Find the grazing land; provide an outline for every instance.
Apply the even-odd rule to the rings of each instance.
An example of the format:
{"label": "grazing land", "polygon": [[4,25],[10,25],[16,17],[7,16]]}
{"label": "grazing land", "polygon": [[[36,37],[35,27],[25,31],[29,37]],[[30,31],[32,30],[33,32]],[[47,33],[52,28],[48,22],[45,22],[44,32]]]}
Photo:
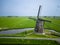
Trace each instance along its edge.
{"label": "grazing land", "polygon": [[[16,17],[12,16],[13,17],[9,16],[7,17],[0,17],[0,30],[8,29],[12,29],[25,28],[34,28],[36,23],[36,21],[32,19],[28,19],[30,18],[28,16],[22,17],[14,16]],[[51,23],[47,22],[44,22],[44,28],[45,28],[57,31],[58,32],[60,32],[60,17],[58,16],[59,17],[49,16],[45,17],[47,16],[41,18],[43,18],[43,19],[51,21]],[[34,18],[37,18],[35,17],[31,16]]]}
{"label": "grazing land", "polygon": [[35,21],[28,19],[28,17],[0,17],[0,30],[7,29],[12,29],[25,28],[31,28],[35,26]]}
{"label": "grazing land", "polygon": [[[54,17],[50,16],[45,17],[47,16],[45,16],[41,18],[47,20],[51,21],[51,23],[47,22],[44,22],[44,27],[45,35],[39,35],[34,33],[34,30],[26,31],[21,33],[11,34],[0,34],[0,37],[20,37],[33,38],[60,38],[60,17],[58,17],[52,16]],[[0,18],[0,31],[11,30],[15,29],[28,28],[35,28],[36,22],[36,20],[30,19],[28,18],[32,16],[27,17],[29,16],[20,17],[16,16],[4,16],[6,17],[3,16],[1,17]],[[0,38],[0,44],[33,44],[44,45],[60,45],[60,44],[57,43],[56,41],[52,40],[38,40],[32,39],[34,40],[30,39],[22,39],[8,38]],[[48,30],[54,30],[58,32],[59,33],[56,37],[55,33],[54,35],[50,34],[50,31]],[[31,17],[36,19],[36,17],[32,17],[34,16]],[[57,33],[56,32],[56,34],[57,34]]]}
{"label": "grazing land", "polygon": [[50,23],[46,22],[44,23],[44,27],[49,29],[54,30],[58,32],[60,32],[60,17],[58,16],[54,17],[49,17],[43,18],[52,22]]}

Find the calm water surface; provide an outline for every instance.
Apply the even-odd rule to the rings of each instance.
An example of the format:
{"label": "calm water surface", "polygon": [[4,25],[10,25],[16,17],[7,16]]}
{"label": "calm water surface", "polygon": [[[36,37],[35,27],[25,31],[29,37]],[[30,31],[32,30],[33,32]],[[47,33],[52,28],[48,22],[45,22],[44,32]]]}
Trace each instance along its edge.
{"label": "calm water surface", "polygon": [[22,29],[16,29],[12,30],[0,31],[0,34],[13,34],[20,33],[25,31],[35,29],[33,28],[26,28]]}

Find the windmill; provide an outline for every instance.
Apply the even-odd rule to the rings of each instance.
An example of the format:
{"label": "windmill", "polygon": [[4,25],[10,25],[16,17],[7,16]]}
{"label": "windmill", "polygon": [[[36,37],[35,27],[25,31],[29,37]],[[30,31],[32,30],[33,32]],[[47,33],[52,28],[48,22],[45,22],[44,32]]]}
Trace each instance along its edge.
{"label": "windmill", "polygon": [[44,29],[43,25],[44,27],[44,22],[52,22],[50,21],[39,18],[39,15],[41,10],[41,6],[40,4],[38,12],[37,19],[36,19],[29,17],[31,19],[36,20],[36,25],[34,31],[37,33],[44,34]]}

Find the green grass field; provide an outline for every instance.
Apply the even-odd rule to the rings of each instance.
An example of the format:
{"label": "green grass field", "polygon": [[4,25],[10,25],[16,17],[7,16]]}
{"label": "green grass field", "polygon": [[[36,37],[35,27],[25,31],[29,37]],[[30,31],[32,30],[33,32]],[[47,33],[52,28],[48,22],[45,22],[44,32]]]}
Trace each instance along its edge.
{"label": "green grass field", "polygon": [[43,19],[50,20],[51,22],[52,23],[46,22],[44,23],[44,27],[49,29],[54,30],[58,32],[60,32],[60,18],[56,17],[58,18],[53,18],[49,17],[51,18],[46,17],[46,18]]}
{"label": "green grass field", "polygon": [[36,40],[32,39],[34,40],[30,39],[14,39],[4,38],[0,38],[0,44],[29,44],[27,45],[31,44],[34,45],[32,44],[39,45],[59,45],[56,41],[48,40]]}
{"label": "green grass field", "polygon": [[[36,21],[33,20],[28,18],[27,16],[23,17],[17,17],[19,16],[15,17],[17,16],[13,17],[0,17],[0,30],[6,29],[10,29],[23,28],[30,28],[35,27]],[[60,16],[59,18],[57,17],[58,18],[50,17],[43,17],[43,19],[48,20],[52,21],[50,22],[52,23],[46,22],[44,24],[44,28],[49,28],[47,29],[55,30],[59,32],[60,32]]]}
{"label": "green grass field", "polygon": [[16,28],[14,29],[19,28],[31,28],[35,26],[35,21],[28,19],[28,17],[0,17],[0,30],[3,29],[12,29]]}
{"label": "green grass field", "polygon": [[[27,16],[23,17],[13,16],[15,17],[0,17],[0,31],[8,29],[13,29],[26,28],[34,28],[36,23],[37,22],[33,20],[28,18]],[[10,39],[6,38],[8,39],[4,38],[0,38],[0,44],[32,44],[45,45],[59,45],[56,41],[48,40],[35,40],[29,39],[31,40],[27,39],[15,39],[11,38],[13,39]],[[11,34],[7,35],[9,34],[5,35],[6,34],[2,35],[4,34],[0,34],[0,36],[4,36],[17,37],[22,37],[35,38],[58,38],[58,36],[51,35],[47,34],[49,35],[44,34],[46,35],[38,35],[36,34],[32,32],[34,31],[26,31],[24,32],[15,34]],[[47,33],[49,29],[50,30],[54,30],[58,32],[60,32],[60,16],[59,18],[49,17],[43,17],[43,19],[48,20],[52,21],[50,22],[52,23],[46,22],[44,22],[44,28],[47,28]],[[30,33],[33,33],[29,35],[26,35]],[[34,18],[35,18],[35,17],[34,16]],[[42,44],[42,42],[43,42],[43,43]]]}

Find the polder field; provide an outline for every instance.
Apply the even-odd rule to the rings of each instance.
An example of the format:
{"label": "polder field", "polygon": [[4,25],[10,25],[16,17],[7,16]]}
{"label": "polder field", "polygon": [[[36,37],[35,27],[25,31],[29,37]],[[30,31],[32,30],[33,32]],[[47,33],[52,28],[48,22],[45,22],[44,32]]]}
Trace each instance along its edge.
{"label": "polder field", "polygon": [[8,29],[21,28],[31,28],[35,26],[35,21],[28,19],[28,17],[0,17],[0,30],[3,29]]}
{"label": "polder field", "polygon": [[[15,16],[7,16],[3,17],[4,16],[0,17],[0,30],[7,29],[14,29],[18,28],[16,29],[21,28],[34,28],[36,23],[36,21],[32,19],[28,19],[30,18],[27,16],[23,17]],[[54,30],[60,32],[60,17],[59,16],[55,17],[49,16],[51,17],[47,16],[49,17],[44,16],[46,17],[42,17],[43,19],[51,21],[51,23],[47,22],[44,22],[44,28],[46,28]],[[33,18],[35,18],[34,16]]]}
{"label": "polder field", "polygon": [[[0,44],[36,44],[36,45],[60,45],[57,41],[54,40],[37,40],[37,39],[24,39],[24,38],[60,38],[60,16],[44,16],[44,17],[39,17],[45,20],[48,20],[52,22],[44,22],[44,30],[45,30],[45,32],[48,32],[49,33],[49,30],[54,30],[59,33],[59,34],[56,35],[56,34],[55,35],[53,34],[51,35],[51,34],[46,34],[46,35],[38,35],[34,33],[34,30],[26,31],[25,32],[17,33],[16,34],[0,34],[0,37],[16,37],[16,38],[0,38]],[[13,29],[16,29],[17,30],[17,29],[24,29],[24,28],[35,28],[35,25],[36,25],[36,20],[33,20],[36,19],[36,16],[0,16],[0,33],[1,31],[13,30]],[[23,37],[22,39],[19,38],[19,39],[17,37]],[[31,17],[32,19],[28,18]],[[33,18],[35,18],[33,19]]]}

